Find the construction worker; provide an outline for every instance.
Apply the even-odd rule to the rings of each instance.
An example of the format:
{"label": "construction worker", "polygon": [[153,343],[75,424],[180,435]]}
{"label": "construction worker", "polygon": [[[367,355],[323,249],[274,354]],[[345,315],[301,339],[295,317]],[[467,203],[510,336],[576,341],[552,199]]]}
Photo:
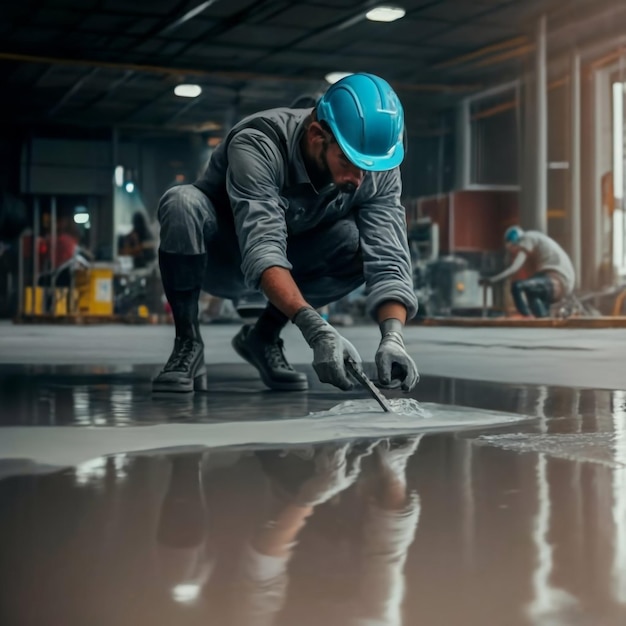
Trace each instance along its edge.
{"label": "construction worker", "polygon": [[524,231],[520,226],[511,226],[506,231],[504,237],[506,248],[514,259],[509,268],[495,276],[482,280],[489,284],[497,283],[515,274],[527,264],[534,268],[534,274],[528,279],[513,281],[511,288],[512,297],[518,312],[525,317],[533,315],[538,318],[548,317],[550,305],[571,294],[575,285],[575,274],[573,266],[567,254],[558,243],[543,233],[536,231]]}
{"label": "construction worker", "polygon": [[400,202],[404,115],[398,96],[386,81],[372,74],[353,74],[330,86],[313,109],[280,108],[262,112],[239,121],[213,153],[203,176],[196,183],[172,187],[164,193],[159,205],[160,237],[159,260],[164,290],[170,304],[176,328],[175,346],[165,367],[153,381],[153,391],[187,391],[206,389],[204,348],[198,325],[198,299],[201,288],[216,296],[233,299],[250,288],[262,291],[269,302],[254,325],[244,325],[231,342],[236,352],[259,370],[263,382],[272,389],[301,390],[309,388],[305,373],[297,372],[286,359],[280,333],[290,319],[300,330],[313,352],[313,366],[320,380],[347,391],[354,386],[343,363],[348,355],[361,362],[357,350],[315,310],[344,296],[366,283],[368,312],[380,324],[381,340],[375,357],[380,385],[412,390],[419,378],[415,363],[404,347],[402,332],[405,322],[416,314],[417,302],[413,289],[404,210]]}

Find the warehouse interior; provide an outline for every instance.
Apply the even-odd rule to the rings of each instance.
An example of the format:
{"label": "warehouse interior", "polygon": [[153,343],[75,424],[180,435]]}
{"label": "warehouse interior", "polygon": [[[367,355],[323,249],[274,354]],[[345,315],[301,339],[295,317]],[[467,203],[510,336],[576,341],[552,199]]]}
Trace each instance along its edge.
{"label": "warehouse interior", "polygon": [[[623,348],[626,344],[626,5],[616,0],[365,0],[151,0],[26,0],[0,6],[0,270],[0,623],[4,626],[169,624],[410,626],[416,624],[533,626],[626,623],[626,394]],[[321,380],[310,341],[291,317],[280,336],[282,356],[308,381],[299,392],[273,389],[232,342],[241,327],[262,320],[269,298],[260,288],[233,298],[202,291],[198,311],[206,387],[159,395],[153,385],[179,332],[159,263],[161,234],[158,209],[166,194],[197,182],[234,126],[251,115],[279,108],[312,110],[335,84],[360,72],[382,77],[399,97],[404,113],[401,201],[417,312],[403,324],[401,343],[421,374],[414,390],[385,386],[377,356],[384,328],[368,312],[368,284],[315,309],[325,324],[359,350],[363,375],[346,391]],[[514,286],[542,274],[539,266],[516,267],[510,231],[545,235],[572,264],[571,288],[554,292],[544,313],[521,311]],[[491,280],[513,266],[505,280]]]}

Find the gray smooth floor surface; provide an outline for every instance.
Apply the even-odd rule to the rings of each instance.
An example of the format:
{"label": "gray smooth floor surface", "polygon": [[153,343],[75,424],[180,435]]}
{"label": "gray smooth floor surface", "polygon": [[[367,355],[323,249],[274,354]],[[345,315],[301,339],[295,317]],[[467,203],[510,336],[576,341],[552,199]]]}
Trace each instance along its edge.
{"label": "gray smooth floor surface", "polygon": [[[626,389],[625,361],[626,329],[551,329],[430,327],[410,326],[405,329],[406,343],[422,374],[474,380],[614,389]],[[116,325],[63,326],[57,325],[15,325],[4,321],[0,326],[0,363],[6,364],[153,365],[156,369],[166,361],[172,347],[173,327],[165,325],[148,326]],[[202,326],[207,364],[242,363],[229,344],[238,328],[237,324],[211,324]],[[364,361],[373,361],[380,334],[374,324],[338,328],[359,350]],[[295,364],[311,363],[311,351],[295,327],[289,325],[283,333],[288,358]]]}

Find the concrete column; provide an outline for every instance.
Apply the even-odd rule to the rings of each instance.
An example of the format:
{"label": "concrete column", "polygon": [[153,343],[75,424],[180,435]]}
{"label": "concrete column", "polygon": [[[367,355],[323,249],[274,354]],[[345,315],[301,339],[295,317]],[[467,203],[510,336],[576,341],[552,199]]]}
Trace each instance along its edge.
{"label": "concrete column", "polygon": [[593,288],[599,288],[607,285],[609,270],[612,263],[611,249],[612,245],[610,225],[604,204],[603,189],[603,179],[613,168],[612,88],[610,78],[610,71],[606,68],[595,69],[593,76],[593,126],[594,137],[593,158],[593,172],[594,200],[593,215],[590,225],[589,232],[585,231],[585,241],[588,247],[589,265],[587,269],[588,275],[588,287]]}
{"label": "concrete column", "polygon": [[52,196],[50,200],[50,265],[52,273],[56,268],[56,259],[57,237],[57,201],[56,196]]}
{"label": "concrete column", "polygon": [[111,241],[112,261],[117,262],[119,254],[117,238],[117,233],[119,221],[119,214],[120,208],[117,200],[118,192],[114,175],[115,169],[119,164],[119,131],[117,127],[113,127],[111,137],[111,157],[112,161],[110,169],[112,176],[111,194],[112,214],[112,222],[109,227],[112,229],[111,236]]}
{"label": "concrete column", "polygon": [[471,182],[471,161],[470,112],[470,104],[469,100],[463,99],[458,106],[457,115],[457,124],[456,135],[457,139],[456,156],[456,189],[467,189]]}
{"label": "concrete column", "polygon": [[534,228],[536,174],[535,160],[536,154],[536,89],[534,72],[528,71],[523,78],[523,89],[522,94],[523,102],[521,110],[523,116],[521,142],[522,147],[520,156],[521,160],[520,173],[520,225],[525,229]]}
{"label": "concrete column", "polygon": [[570,80],[571,94],[571,140],[570,173],[571,193],[570,250],[572,261],[576,275],[576,286],[580,288],[582,267],[581,240],[581,61],[579,52],[573,52],[571,60]]}
{"label": "concrete column", "polygon": [[39,277],[39,248],[40,226],[41,214],[39,197],[35,196],[33,200],[33,223],[32,246],[32,259],[33,263],[32,268],[32,286],[33,288],[31,294],[31,313],[34,314],[35,308],[35,287],[37,286]]}
{"label": "concrete column", "polygon": [[542,232],[547,233],[547,184],[548,164],[547,151],[548,145],[547,118],[547,19],[544,14],[539,20],[538,24],[536,42],[536,139],[537,143],[536,150],[536,191],[533,215],[533,228]]}

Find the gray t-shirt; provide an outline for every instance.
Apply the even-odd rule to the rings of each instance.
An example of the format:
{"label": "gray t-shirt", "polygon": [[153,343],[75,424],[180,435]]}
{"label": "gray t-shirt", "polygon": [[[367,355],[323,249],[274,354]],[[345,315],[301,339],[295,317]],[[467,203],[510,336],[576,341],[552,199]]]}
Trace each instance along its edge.
{"label": "gray t-shirt", "polygon": [[539,272],[552,271],[557,273],[562,277],[565,290],[568,294],[573,291],[575,284],[575,271],[570,259],[567,254],[557,242],[539,231],[526,231],[522,236],[519,242],[519,246],[526,251],[534,262]]}

